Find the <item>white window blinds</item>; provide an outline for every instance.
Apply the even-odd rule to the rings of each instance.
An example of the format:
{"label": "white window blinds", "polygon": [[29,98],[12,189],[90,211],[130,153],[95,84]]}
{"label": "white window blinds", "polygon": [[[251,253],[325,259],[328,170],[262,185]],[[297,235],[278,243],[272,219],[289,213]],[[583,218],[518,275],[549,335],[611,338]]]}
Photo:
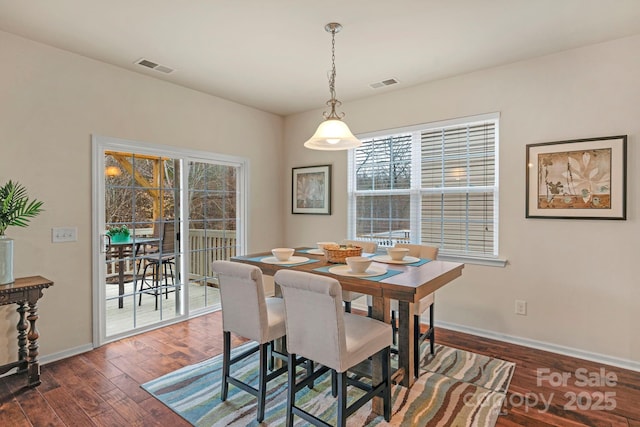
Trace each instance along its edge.
{"label": "white window blinds", "polygon": [[403,242],[419,243],[438,246],[442,254],[488,257],[497,257],[497,181],[496,158],[498,117],[491,119],[460,121],[452,125],[422,125],[367,139],[362,137],[363,145],[350,153],[349,194],[350,238],[376,240],[382,246]]}

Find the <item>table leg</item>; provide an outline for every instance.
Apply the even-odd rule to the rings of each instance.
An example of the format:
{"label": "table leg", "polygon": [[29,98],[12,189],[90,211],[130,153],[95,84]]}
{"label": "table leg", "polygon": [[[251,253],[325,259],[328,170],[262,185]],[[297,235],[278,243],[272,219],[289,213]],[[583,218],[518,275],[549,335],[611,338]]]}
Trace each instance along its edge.
{"label": "table leg", "polygon": [[29,345],[28,344],[27,367],[27,371],[28,387],[34,387],[40,384],[40,369],[38,359],[38,349],[39,347],[37,341],[39,337],[39,334],[36,327],[36,321],[38,318],[36,301],[29,301],[29,315],[26,317],[29,322],[29,331],[27,337]]}
{"label": "table leg", "polygon": [[25,361],[24,365],[18,368],[18,373],[26,371],[27,349],[27,334],[28,324],[26,320],[26,301],[21,301],[16,304],[18,304],[17,312],[19,313],[19,320],[17,325],[18,335],[18,361]]}
{"label": "table leg", "polygon": [[411,387],[415,381],[414,374],[414,364],[418,362],[414,360],[413,350],[414,346],[414,324],[413,320],[414,314],[414,304],[404,301],[399,301],[398,326],[398,367],[403,370],[403,376],[401,384],[406,387]]}
{"label": "table leg", "polygon": [[[374,295],[372,302],[372,318],[378,320],[382,321],[388,324],[390,320],[390,304],[388,299]],[[382,379],[382,369],[383,359],[381,354],[377,354],[372,357],[372,384],[378,384]],[[379,415],[383,415],[384,413],[383,399],[380,397],[374,397],[372,403],[372,413]]]}

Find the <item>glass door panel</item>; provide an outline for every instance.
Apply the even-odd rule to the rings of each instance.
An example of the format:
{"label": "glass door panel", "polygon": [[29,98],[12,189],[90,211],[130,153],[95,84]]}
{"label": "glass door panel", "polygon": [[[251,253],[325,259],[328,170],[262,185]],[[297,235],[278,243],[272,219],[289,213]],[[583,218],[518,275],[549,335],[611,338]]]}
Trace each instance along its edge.
{"label": "glass door panel", "polygon": [[189,165],[189,188],[188,192],[189,210],[189,240],[185,250],[189,252],[190,288],[189,311],[194,312],[213,307],[219,307],[220,301],[217,279],[210,269],[210,265],[213,260],[228,259],[236,254],[238,245],[236,228],[238,211],[238,201],[237,176],[239,172],[239,166],[191,161]]}
{"label": "glass door panel", "polygon": [[[105,338],[128,334],[135,329],[147,327],[182,315],[181,299],[183,291],[180,272],[179,217],[179,187],[175,178],[179,173],[180,160],[145,154],[105,151],[105,182],[104,186],[105,228],[108,236],[105,241],[106,253],[105,302]],[[117,228],[128,230],[128,236],[121,237],[110,231]]]}

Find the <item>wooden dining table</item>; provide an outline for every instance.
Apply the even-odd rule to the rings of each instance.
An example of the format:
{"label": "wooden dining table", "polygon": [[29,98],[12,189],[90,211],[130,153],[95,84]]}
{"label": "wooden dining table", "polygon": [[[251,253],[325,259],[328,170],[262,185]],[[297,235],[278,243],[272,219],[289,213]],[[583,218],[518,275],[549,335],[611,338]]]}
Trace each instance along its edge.
{"label": "wooden dining table", "polygon": [[[399,271],[399,273],[378,281],[366,278],[339,275],[317,270],[336,265],[326,261],[324,255],[311,254],[305,251],[311,248],[297,248],[293,256],[304,256],[315,262],[291,265],[262,262],[261,259],[271,256],[271,251],[233,257],[233,261],[259,266],[265,275],[273,276],[279,269],[290,269],[333,277],[339,281],[343,290],[362,293],[373,296],[372,318],[389,323],[390,319],[390,299],[399,300],[398,327],[398,368],[394,375],[394,380],[407,387],[413,385],[415,379],[413,374],[415,363],[413,352],[414,340],[414,304],[424,297],[446,285],[462,274],[464,264],[452,262],[433,260],[417,266],[394,264],[385,264],[374,262],[372,266],[384,266],[387,270]],[[381,378],[381,370],[382,360],[373,359],[373,378]]]}

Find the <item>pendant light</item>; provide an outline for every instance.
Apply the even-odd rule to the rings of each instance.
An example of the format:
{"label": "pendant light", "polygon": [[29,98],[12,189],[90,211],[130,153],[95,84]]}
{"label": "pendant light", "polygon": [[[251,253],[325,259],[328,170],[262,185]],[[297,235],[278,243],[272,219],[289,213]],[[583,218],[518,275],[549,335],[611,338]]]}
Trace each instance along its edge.
{"label": "pendant light", "polygon": [[335,34],[341,30],[342,26],[338,23],[330,23],[325,26],[325,30],[332,34],[332,68],[329,80],[329,88],[331,99],[326,103],[330,108],[330,113],[323,112],[325,120],[321,123],[312,137],[304,143],[304,147],[317,150],[342,150],[354,148],[363,144],[353,135],[346,123],[342,120],[344,113],[337,114],[336,110],[342,103],[336,99],[335,88],[335,78],[336,74],[335,59]]}

